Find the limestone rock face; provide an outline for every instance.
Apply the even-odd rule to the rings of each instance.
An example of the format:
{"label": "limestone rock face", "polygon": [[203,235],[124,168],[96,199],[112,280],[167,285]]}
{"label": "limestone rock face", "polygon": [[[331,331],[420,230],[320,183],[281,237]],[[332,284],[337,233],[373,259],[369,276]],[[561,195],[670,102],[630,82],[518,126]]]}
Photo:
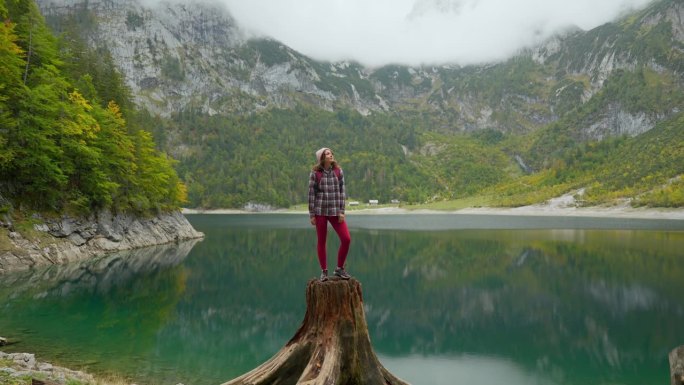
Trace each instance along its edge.
{"label": "limestone rock face", "polygon": [[364,312],[361,285],[358,280],[352,279],[348,281],[334,278],[326,282],[312,280],[308,282],[306,292],[307,310],[302,324],[290,341],[270,359],[255,369],[223,385],[292,384],[321,385],[350,385],[354,384],[375,385],[406,385],[407,383],[394,376],[381,365],[372,348]]}
{"label": "limestone rock face", "polygon": [[[70,17],[90,20],[89,27],[82,31],[84,39],[94,46],[107,49],[124,76],[138,105],[163,116],[190,109],[212,115],[249,114],[270,108],[289,109],[301,104],[328,111],[354,109],[363,115],[410,110],[436,114],[448,121],[440,130],[467,131],[490,129],[514,133],[530,132],[556,121],[601,93],[607,82],[616,72],[646,69],[659,83],[681,82],[681,72],[676,60],[665,59],[678,57],[684,37],[684,3],[677,1],[651,7],[635,15],[633,21],[609,23],[589,31],[570,29],[521,52],[508,62],[462,66],[451,64],[414,67],[391,65],[376,68],[349,61],[329,62],[314,60],[275,40],[250,36],[231,15],[228,8],[208,0],[190,2],[131,0],[37,0],[50,25],[59,26]],[[679,112],[679,106],[655,113],[650,109],[617,102],[602,105],[578,127],[584,138],[599,139],[624,135],[634,136],[652,129],[656,122]],[[653,29],[663,30],[660,39],[673,47],[671,51],[652,55],[649,40],[640,37]],[[185,150],[177,144],[176,152]]]}
{"label": "limestone rock face", "polygon": [[[35,235],[31,237],[25,236],[11,228],[12,224],[6,221],[7,239],[11,249],[0,251],[0,274],[8,271],[23,270],[36,266],[50,264],[63,264],[105,254],[110,252],[128,250],[203,237],[202,233],[196,231],[180,212],[170,212],[147,218],[126,214],[113,214],[107,211],[102,211],[89,217],[81,218],[66,216],[55,219],[47,219],[37,216],[33,219],[38,223],[34,225]],[[4,236],[2,231],[0,236]]]}

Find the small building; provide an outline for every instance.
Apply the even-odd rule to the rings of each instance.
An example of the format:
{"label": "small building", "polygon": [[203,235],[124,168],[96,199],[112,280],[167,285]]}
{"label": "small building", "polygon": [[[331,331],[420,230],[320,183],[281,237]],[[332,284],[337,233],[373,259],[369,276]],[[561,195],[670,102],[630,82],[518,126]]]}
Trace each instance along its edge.
{"label": "small building", "polygon": [[378,203],[378,200],[374,199],[370,200],[368,202],[369,205],[378,205],[379,201]]}

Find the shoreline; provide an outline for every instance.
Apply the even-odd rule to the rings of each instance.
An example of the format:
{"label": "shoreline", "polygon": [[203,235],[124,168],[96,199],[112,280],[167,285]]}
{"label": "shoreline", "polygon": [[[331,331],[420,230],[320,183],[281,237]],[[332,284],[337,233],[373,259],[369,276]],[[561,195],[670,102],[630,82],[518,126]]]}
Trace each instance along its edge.
{"label": "shoreline", "polygon": [[[603,207],[562,207],[551,205],[531,205],[513,208],[475,207],[452,210],[422,209],[408,209],[400,207],[394,207],[364,208],[348,210],[346,215],[400,215],[404,214],[457,215],[495,215],[518,216],[566,216],[579,217],[653,219],[684,220],[684,208],[636,208],[625,206]],[[183,215],[207,214],[307,214],[307,210],[291,210],[287,209],[264,211],[254,211],[235,209],[217,209],[205,210],[182,208]]]}
{"label": "shoreline", "polygon": [[47,362],[38,360],[34,353],[7,353],[0,350],[0,371],[3,375],[0,378],[0,383],[4,383],[5,379],[11,384],[28,382],[32,384],[33,380],[38,380],[42,383],[59,384],[63,384],[74,383],[88,385],[123,385],[129,383],[121,381],[109,381],[98,378],[89,373],[78,370],[74,370]]}

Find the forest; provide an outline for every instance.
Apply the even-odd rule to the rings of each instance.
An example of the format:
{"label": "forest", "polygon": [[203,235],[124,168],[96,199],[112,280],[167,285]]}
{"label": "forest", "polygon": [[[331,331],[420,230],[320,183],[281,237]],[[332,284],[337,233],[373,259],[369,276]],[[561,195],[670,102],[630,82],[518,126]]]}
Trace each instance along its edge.
{"label": "forest", "polygon": [[5,201],[0,210],[8,211],[11,206],[53,212],[68,212],[86,214],[102,208],[117,211],[131,211],[143,214],[179,208],[186,200],[186,189],[174,169],[175,160],[156,149],[152,134],[136,122],[137,112],[121,76],[106,53],[92,50],[74,34],[55,37],[46,24],[35,2],[31,0],[0,0],[0,83],[0,194]]}

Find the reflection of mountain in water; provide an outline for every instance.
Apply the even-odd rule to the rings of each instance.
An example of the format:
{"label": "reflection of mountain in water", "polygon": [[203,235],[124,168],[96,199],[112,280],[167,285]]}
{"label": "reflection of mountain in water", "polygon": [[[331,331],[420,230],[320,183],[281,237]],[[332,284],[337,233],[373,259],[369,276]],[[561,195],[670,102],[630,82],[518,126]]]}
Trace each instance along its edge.
{"label": "reflection of mountain in water", "polygon": [[153,246],[108,254],[98,258],[62,265],[51,265],[47,267],[4,275],[0,285],[0,291],[3,287],[11,288],[13,297],[21,296],[24,291],[35,291],[38,287],[45,291],[34,295],[38,298],[48,296],[65,296],[74,291],[84,291],[107,292],[114,286],[121,285],[134,279],[136,275],[149,273],[177,265],[185,259],[191,250],[200,240],[195,239],[177,243]]}

